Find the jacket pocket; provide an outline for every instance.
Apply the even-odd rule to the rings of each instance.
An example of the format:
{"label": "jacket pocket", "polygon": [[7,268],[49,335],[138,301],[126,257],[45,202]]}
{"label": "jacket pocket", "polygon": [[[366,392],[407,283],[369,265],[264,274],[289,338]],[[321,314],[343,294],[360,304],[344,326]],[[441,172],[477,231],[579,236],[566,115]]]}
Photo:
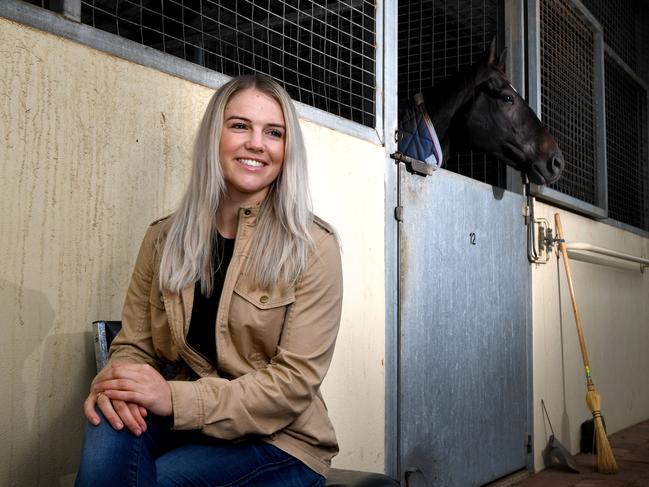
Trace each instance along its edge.
{"label": "jacket pocket", "polygon": [[259,351],[266,357],[274,356],[279,342],[288,309],[295,300],[295,292],[294,287],[290,286],[268,290],[257,289],[242,275],[235,287],[230,306],[228,318],[229,329],[235,346],[246,356]]}
{"label": "jacket pocket", "polygon": [[267,310],[288,305],[295,301],[294,287],[290,286],[278,287],[271,290],[261,290],[257,288],[244,276],[242,276],[235,287],[234,292],[260,310]]}

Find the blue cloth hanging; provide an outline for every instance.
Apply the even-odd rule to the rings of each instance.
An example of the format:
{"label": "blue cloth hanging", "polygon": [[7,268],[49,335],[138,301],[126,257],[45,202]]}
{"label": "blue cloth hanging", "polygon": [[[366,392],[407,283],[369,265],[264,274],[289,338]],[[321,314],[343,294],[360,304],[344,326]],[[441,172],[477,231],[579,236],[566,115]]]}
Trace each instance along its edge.
{"label": "blue cloth hanging", "polygon": [[407,105],[399,110],[399,127],[400,139],[398,144],[399,152],[414,159],[422,161],[428,164],[438,167],[442,166],[443,159],[441,147],[436,133],[431,120],[426,110],[422,93],[417,93]]}

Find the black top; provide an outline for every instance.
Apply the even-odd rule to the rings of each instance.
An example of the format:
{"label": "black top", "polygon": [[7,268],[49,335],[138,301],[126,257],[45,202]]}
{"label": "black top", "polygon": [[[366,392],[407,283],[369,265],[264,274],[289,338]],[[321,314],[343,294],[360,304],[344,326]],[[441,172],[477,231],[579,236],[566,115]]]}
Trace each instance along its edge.
{"label": "black top", "polygon": [[215,367],[217,359],[216,354],[216,317],[227,269],[231,260],[234,248],[235,239],[227,239],[218,234],[213,257],[213,290],[211,296],[204,296],[201,291],[201,281],[196,281],[194,292],[194,298],[191,319],[187,337],[188,345],[201,354]]}

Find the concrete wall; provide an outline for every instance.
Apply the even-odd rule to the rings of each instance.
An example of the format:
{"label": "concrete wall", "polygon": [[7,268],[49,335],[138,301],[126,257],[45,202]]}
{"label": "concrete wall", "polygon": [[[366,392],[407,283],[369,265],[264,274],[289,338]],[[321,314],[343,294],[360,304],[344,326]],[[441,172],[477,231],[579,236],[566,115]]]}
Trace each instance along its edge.
{"label": "concrete wall", "polygon": [[[618,262],[616,267],[580,260],[574,255],[569,257],[575,291],[585,336],[594,383],[602,398],[602,412],[610,434],[649,418],[649,382],[645,379],[649,366],[649,270],[640,273],[639,265]],[[567,281],[562,261],[553,256],[547,264],[533,266],[533,342],[535,469],[543,468],[542,451],[551,432],[541,408],[541,399],[545,402],[555,434],[561,443],[573,452],[579,452],[580,424],[591,416],[585,401],[585,377]],[[560,212],[566,242],[584,242],[645,258],[649,258],[649,239],[564,211]],[[555,208],[537,202],[536,217],[546,217],[554,225]],[[616,263],[610,258],[590,258],[599,262]],[[579,253],[588,259],[588,253]]]}
{"label": "concrete wall", "polygon": [[[4,265],[0,278],[0,426],[0,485],[70,485],[77,465],[83,421],[81,407],[94,367],[90,321],[118,317],[137,248],[148,223],[172,210],[187,180],[192,138],[211,90],[0,18],[0,258]],[[383,147],[304,121],[303,126],[309,150],[313,197],[317,213],[336,226],[342,239],[345,286],[344,316],[338,346],[324,389],[342,448],[334,465],[382,471],[384,454],[384,202]],[[649,368],[649,274],[573,260],[573,271],[595,383],[603,398],[603,410],[610,433],[649,418],[649,384],[641,378]],[[574,452],[578,449],[580,423],[590,416],[585,403],[584,377],[562,264],[554,256],[548,264],[533,266],[534,411],[535,468],[542,468],[541,452],[550,430],[541,412],[540,399],[545,399],[557,438]],[[563,225],[569,241],[584,241],[636,255],[649,256],[649,239],[562,211]],[[537,215],[552,219],[555,208],[537,203]]]}
{"label": "concrete wall", "polygon": [[[0,442],[0,486],[70,485],[77,467],[83,424],[81,405],[94,374],[93,347],[90,326],[92,320],[118,318],[136,252],[148,223],[172,210],[187,181],[191,146],[197,124],[212,91],[207,88],[101,53],[76,43],[0,18],[0,259],[4,264],[0,279]],[[384,427],[384,239],[383,148],[305,121],[303,125],[309,151],[315,211],[338,229],[344,248],[345,303],[339,342],[324,391],[342,448],[335,465],[383,471]]]}

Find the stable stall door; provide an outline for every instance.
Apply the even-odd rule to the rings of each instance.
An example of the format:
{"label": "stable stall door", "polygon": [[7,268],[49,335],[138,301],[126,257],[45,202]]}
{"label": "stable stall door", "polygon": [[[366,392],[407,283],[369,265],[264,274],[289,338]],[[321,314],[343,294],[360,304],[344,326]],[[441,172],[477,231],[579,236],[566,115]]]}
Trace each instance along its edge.
{"label": "stable stall door", "polygon": [[527,260],[523,197],[443,170],[426,177],[410,174],[401,163],[399,169],[399,264],[399,466],[402,486],[479,486],[526,467],[530,442],[531,287],[530,267]]}

